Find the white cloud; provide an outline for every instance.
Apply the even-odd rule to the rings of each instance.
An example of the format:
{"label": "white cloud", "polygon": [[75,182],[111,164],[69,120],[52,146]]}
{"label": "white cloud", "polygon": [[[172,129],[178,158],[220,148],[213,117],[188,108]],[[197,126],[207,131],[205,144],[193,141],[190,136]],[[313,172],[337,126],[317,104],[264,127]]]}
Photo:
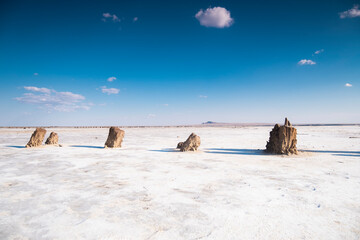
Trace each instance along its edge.
{"label": "white cloud", "polygon": [[113,88],[107,88],[106,86],[102,86],[101,89],[102,93],[105,93],[109,95],[113,94],[117,94],[121,91],[119,89]]}
{"label": "white cloud", "polygon": [[346,82],[345,87],[352,87],[352,84],[348,83],[347,84]]}
{"label": "white cloud", "polygon": [[24,86],[24,90],[25,89],[29,91],[39,92],[44,93],[48,93],[48,95],[51,91],[51,89],[45,88],[41,88],[30,86]]}
{"label": "white cloud", "polygon": [[155,118],[157,116],[154,114],[148,114],[147,118],[151,119],[149,118]]}
{"label": "white cloud", "polygon": [[101,20],[106,21],[108,19],[110,19],[114,22],[120,22],[120,19],[114,14],[107,13],[103,13],[102,16],[105,17]]}
{"label": "white cloud", "polygon": [[134,17],[133,20],[134,22],[138,21],[138,17]]}
{"label": "white cloud", "polygon": [[321,49],[316,51],[313,53],[317,55],[319,54],[325,51],[323,50],[325,49]]}
{"label": "white cloud", "polygon": [[230,13],[231,12],[226,9],[221,7],[216,7],[212,8],[209,8],[204,11],[201,9],[195,16],[199,21],[202,26],[220,28],[230,27],[233,23],[235,21],[231,18]]}
{"label": "white cloud", "polygon": [[118,78],[114,77],[110,77],[106,80],[109,82],[112,82]]}
{"label": "white cloud", "polygon": [[314,65],[317,63],[311,60],[304,59],[302,60],[301,60],[297,63],[300,65]]}
{"label": "white cloud", "polygon": [[199,98],[208,98],[208,96],[203,95],[199,95]]}
{"label": "white cloud", "polygon": [[114,22],[118,22],[121,20],[114,14],[112,18],[112,19]]}
{"label": "white cloud", "polygon": [[38,73],[35,73],[32,75],[37,76],[38,76]]}
{"label": "white cloud", "polygon": [[80,103],[86,98],[79,94],[75,94],[71,92],[58,92],[54,90],[46,88],[41,88],[30,86],[25,86],[24,89],[31,92],[25,93],[20,97],[14,99],[20,102],[37,105],[41,108],[47,109],[48,111],[55,110],[53,111],[69,112],[74,111],[78,109],[82,109],[89,110],[91,105],[91,104]]}
{"label": "white cloud", "polygon": [[339,12],[340,18],[344,19],[342,18],[351,18],[360,17],[360,14],[359,5],[354,5],[353,8],[350,9],[346,11],[340,13]]}
{"label": "white cloud", "polygon": [[162,105],[168,107],[170,105],[168,104],[164,104]]}
{"label": "white cloud", "polygon": [[113,16],[109,13],[103,13],[103,17],[108,18],[112,17]]}

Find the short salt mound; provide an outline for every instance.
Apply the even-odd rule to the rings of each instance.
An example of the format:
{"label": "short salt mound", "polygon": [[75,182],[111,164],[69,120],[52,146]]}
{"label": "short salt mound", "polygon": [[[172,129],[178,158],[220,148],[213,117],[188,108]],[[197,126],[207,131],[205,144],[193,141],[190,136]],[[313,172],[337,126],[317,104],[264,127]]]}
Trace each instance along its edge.
{"label": "short salt mound", "polygon": [[276,124],[270,133],[270,137],[268,142],[267,143],[266,148],[266,152],[270,153],[279,154],[298,154],[296,146],[297,142],[296,135],[297,137],[297,129],[293,127],[290,123],[286,117],[285,119],[285,123],[282,127],[278,124]]}
{"label": "short salt mound", "polygon": [[124,131],[117,127],[111,127],[109,130],[109,134],[107,140],[105,144],[105,148],[120,148],[125,134],[125,131]]}
{"label": "short salt mound", "polygon": [[41,146],[45,136],[46,132],[46,130],[42,128],[36,128],[36,129],[33,133],[29,141],[26,146],[27,148],[30,147],[36,147]]}
{"label": "short salt mound", "polygon": [[197,151],[197,150],[200,145],[201,141],[200,142],[200,137],[193,133],[192,133],[185,142],[179,142],[177,146],[178,149],[183,152],[188,151]]}
{"label": "short salt mound", "polygon": [[49,137],[47,139],[45,143],[47,145],[58,145],[58,134],[54,132],[51,132]]}

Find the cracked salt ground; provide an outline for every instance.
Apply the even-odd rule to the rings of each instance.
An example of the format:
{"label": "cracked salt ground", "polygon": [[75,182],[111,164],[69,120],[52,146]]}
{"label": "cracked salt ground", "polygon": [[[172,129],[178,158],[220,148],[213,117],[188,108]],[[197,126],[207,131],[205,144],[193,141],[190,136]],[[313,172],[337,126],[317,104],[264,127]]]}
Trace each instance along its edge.
{"label": "cracked salt ground", "polygon": [[[271,127],[225,128],[127,128],[122,149],[102,149],[109,129],[76,129],[68,128],[46,129],[58,132],[61,148],[49,146],[31,149],[23,148],[34,129],[0,129],[0,239],[221,239],[358,239],[360,233],[360,163],[359,138],[349,138],[360,134],[360,128],[355,126],[331,127],[298,127],[298,149],[303,152],[296,156],[281,156],[264,154],[261,150],[265,147]],[[186,139],[192,131],[201,137],[200,152],[182,153],[175,149],[179,139]]]}

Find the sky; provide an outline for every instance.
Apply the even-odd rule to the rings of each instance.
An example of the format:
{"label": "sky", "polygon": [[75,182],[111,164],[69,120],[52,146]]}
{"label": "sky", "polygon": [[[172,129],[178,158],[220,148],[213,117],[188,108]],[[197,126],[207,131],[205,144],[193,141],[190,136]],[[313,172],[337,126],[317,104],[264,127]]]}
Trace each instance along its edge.
{"label": "sky", "polygon": [[208,121],[232,123],[282,123],[286,116],[293,123],[360,123],[360,1],[335,0],[251,1],[227,0],[210,1],[200,0],[166,1],[155,0],[87,1],[24,1],[10,0],[0,2],[0,126],[59,126],[118,125],[123,126],[146,125],[171,125],[198,124]]}

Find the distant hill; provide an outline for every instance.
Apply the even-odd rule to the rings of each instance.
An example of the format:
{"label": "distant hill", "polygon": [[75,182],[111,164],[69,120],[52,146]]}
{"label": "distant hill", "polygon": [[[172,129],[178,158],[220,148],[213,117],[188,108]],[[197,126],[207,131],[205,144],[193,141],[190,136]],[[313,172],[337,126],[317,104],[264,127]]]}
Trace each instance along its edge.
{"label": "distant hill", "polygon": [[205,122],[201,124],[219,124],[217,122],[209,121]]}
{"label": "distant hill", "polygon": [[[246,126],[271,126],[275,124],[269,123],[227,123],[221,122],[207,121],[202,123],[198,126],[218,127],[224,127],[237,126],[241,127]],[[192,125],[195,126],[197,125]]]}

